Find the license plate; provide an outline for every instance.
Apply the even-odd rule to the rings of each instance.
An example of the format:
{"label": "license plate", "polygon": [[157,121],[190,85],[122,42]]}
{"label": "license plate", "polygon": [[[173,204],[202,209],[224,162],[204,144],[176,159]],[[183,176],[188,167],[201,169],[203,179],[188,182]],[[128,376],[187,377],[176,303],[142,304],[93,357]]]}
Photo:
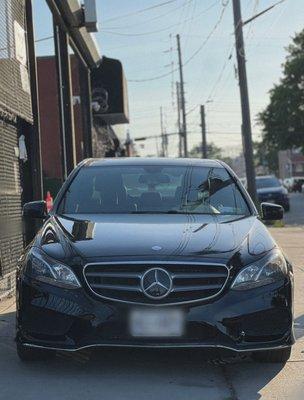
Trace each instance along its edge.
{"label": "license plate", "polygon": [[130,314],[129,326],[131,335],[135,337],[178,337],[182,336],[184,332],[185,318],[184,314],[181,310],[175,309],[170,310],[162,309],[134,309]]}

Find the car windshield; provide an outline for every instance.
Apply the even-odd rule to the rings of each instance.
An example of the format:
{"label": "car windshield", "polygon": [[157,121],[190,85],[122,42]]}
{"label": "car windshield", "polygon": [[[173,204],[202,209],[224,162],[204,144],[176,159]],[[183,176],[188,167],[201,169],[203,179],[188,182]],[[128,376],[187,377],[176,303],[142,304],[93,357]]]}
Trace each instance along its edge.
{"label": "car windshield", "polygon": [[58,214],[98,214],[109,213],[114,214],[125,213],[129,214],[136,213],[177,213],[243,215],[251,214],[243,196],[232,178],[224,168],[173,166],[163,166],[156,165],[142,166],[138,165],[134,166],[121,165],[119,166],[99,166],[83,167],[73,180],[61,201],[58,210]]}
{"label": "car windshield", "polygon": [[277,178],[273,177],[266,177],[264,178],[258,178],[256,179],[256,183],[257,189],[265,188],[280,187],[281,185],[280,181]]}

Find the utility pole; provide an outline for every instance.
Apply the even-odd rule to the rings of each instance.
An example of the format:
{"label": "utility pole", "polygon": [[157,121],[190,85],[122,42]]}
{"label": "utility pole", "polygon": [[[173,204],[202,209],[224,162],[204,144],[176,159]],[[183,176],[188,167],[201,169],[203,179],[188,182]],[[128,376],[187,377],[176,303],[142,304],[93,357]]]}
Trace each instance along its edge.
{"label": "utility pole", "polygon": [[129,130],[127,130],[126,135],[126,139],[125,143],[126,149],[126,157],[131,157],[132,155],[132,148],[131,144],[132,144],[131,138]]}
{"label": "utility pole", "polygon": [[166,157],[166,145],[165,140],[166,140],[164,132],[163,119],[163,110],[161,106],[160,108],[160,117],[161,135],[161,143],[162,153],[162,157]]}
{"label": "utility pole", "polygon": [[181,102],[182,120],[182,133],[183,137],[184,153],[184,157],[188,157],[187,135],[187,126],[186,117],[185,96],[184,87],[183,70],[182,57],[181,53],[180,36],[178,33],[176,36],[177,41],[178,59],[179,64],[180,82],[180,98]]}
{"label": "utility pole", "polygon": [[158,138],[156,135],[155,140],[156,149],[157,157],[159,157],[159,151],[158,142]]}
{"label": "utility pole", "polygon": [[203,105],[200,106],[201,122],[202,140],[202,158],[207,158],[207,147],[206,132],[205,113],[205,106]]}
{"label": "utility pole", "polygon": [[233,0],[233,5],[234,23],[235,33],[236,49],[238,68],[239,83],[242,115],[242,124],[243,148],[245,160],[248,192],[255,203],[257,199],[256,190],[255,173],[253,155],[252,137],[250,113],[249,99],[248,90],[246,68],[246,64],[244,44],[243,33],[243,23],[241,15],[241,11],[240,0]]}
{"label": "utility pole", "polygon": [[180,91],[180,86],[179,82],[176,82],[176,87],[177,103],[177,107],[178,117],[177,122],[179,138],[179,156],[181,159],[182,155],[183,145],[182,139],[183,139],[182,135],[181,122],[181,110]]}

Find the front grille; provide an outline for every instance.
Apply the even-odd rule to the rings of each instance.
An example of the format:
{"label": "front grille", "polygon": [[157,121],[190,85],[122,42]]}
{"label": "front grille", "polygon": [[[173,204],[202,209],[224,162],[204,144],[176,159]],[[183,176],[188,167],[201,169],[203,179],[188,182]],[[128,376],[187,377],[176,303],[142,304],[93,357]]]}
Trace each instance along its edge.
{"label": "front grille", "polygon": [[[170,262],[148,263],[118,263],[87,264],[84,270],[85,279],[90,289],[97,295],[108,299],[126,302],[145,304],[175,304],[208,299],[217,295],[222,291],[228,279],[229,271],[225,265],[217,264],[179,263]],[[147,297],[143,292],[141,284],[142,276],[152,268],[160,268],[168,272],[172,281],[172,287],[170,292],[165,298],[157,299]]]}

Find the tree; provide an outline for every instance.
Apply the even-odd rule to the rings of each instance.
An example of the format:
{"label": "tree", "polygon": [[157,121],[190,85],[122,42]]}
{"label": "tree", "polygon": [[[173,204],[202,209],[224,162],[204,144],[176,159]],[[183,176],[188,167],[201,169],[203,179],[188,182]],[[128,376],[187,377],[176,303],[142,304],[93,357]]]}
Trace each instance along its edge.
{"label": "tree", "polygon": [[275,172],[278,168],[278,160],[276,155],[278,151],[293,148],[301,148],[304,153],[304,30],[294,36],[291,46],[287,48],[288,54],[283,65],[283,76],[278,84],[275,85],[270,91],[270,100],[269,104],[264,111],[259,114],[258,119],[262,127],[263,139],[260,148],[264,154],[263,158],[267,160],[269,168]]}
{"label": "tree", "polygon": [[[212,143],[210,143],[207,147],[207,152],[208,158],[213,159],[220,159],[221,157],[221,149]],[[201,158],[202,156],[202,144],[199,144],[192,148],[189,153],[189,157],[197,158]]]}
{"label": "tree", "polygon": [[[223,156],[221,148],[212,143],[211,143],[207,145],[207,155],[209,159],[218,159],[225,162],[230,166],[232,161],[230,157],[224,156]],[[201,158],[202,156],[202,144],[199,144],[192,148],[189,153],[189,157],[196,158]]]}
{"label": "tree", "polygon": [[263,141],[261,142],[253,142],[254,157],[254,161],[255,167],[263,167],[263,169],[269,172],[269,171],[277,175],[278,173],[278,151],[279,149],[275,146],[271,145],[270,147],[268,143],[267,143]]}

